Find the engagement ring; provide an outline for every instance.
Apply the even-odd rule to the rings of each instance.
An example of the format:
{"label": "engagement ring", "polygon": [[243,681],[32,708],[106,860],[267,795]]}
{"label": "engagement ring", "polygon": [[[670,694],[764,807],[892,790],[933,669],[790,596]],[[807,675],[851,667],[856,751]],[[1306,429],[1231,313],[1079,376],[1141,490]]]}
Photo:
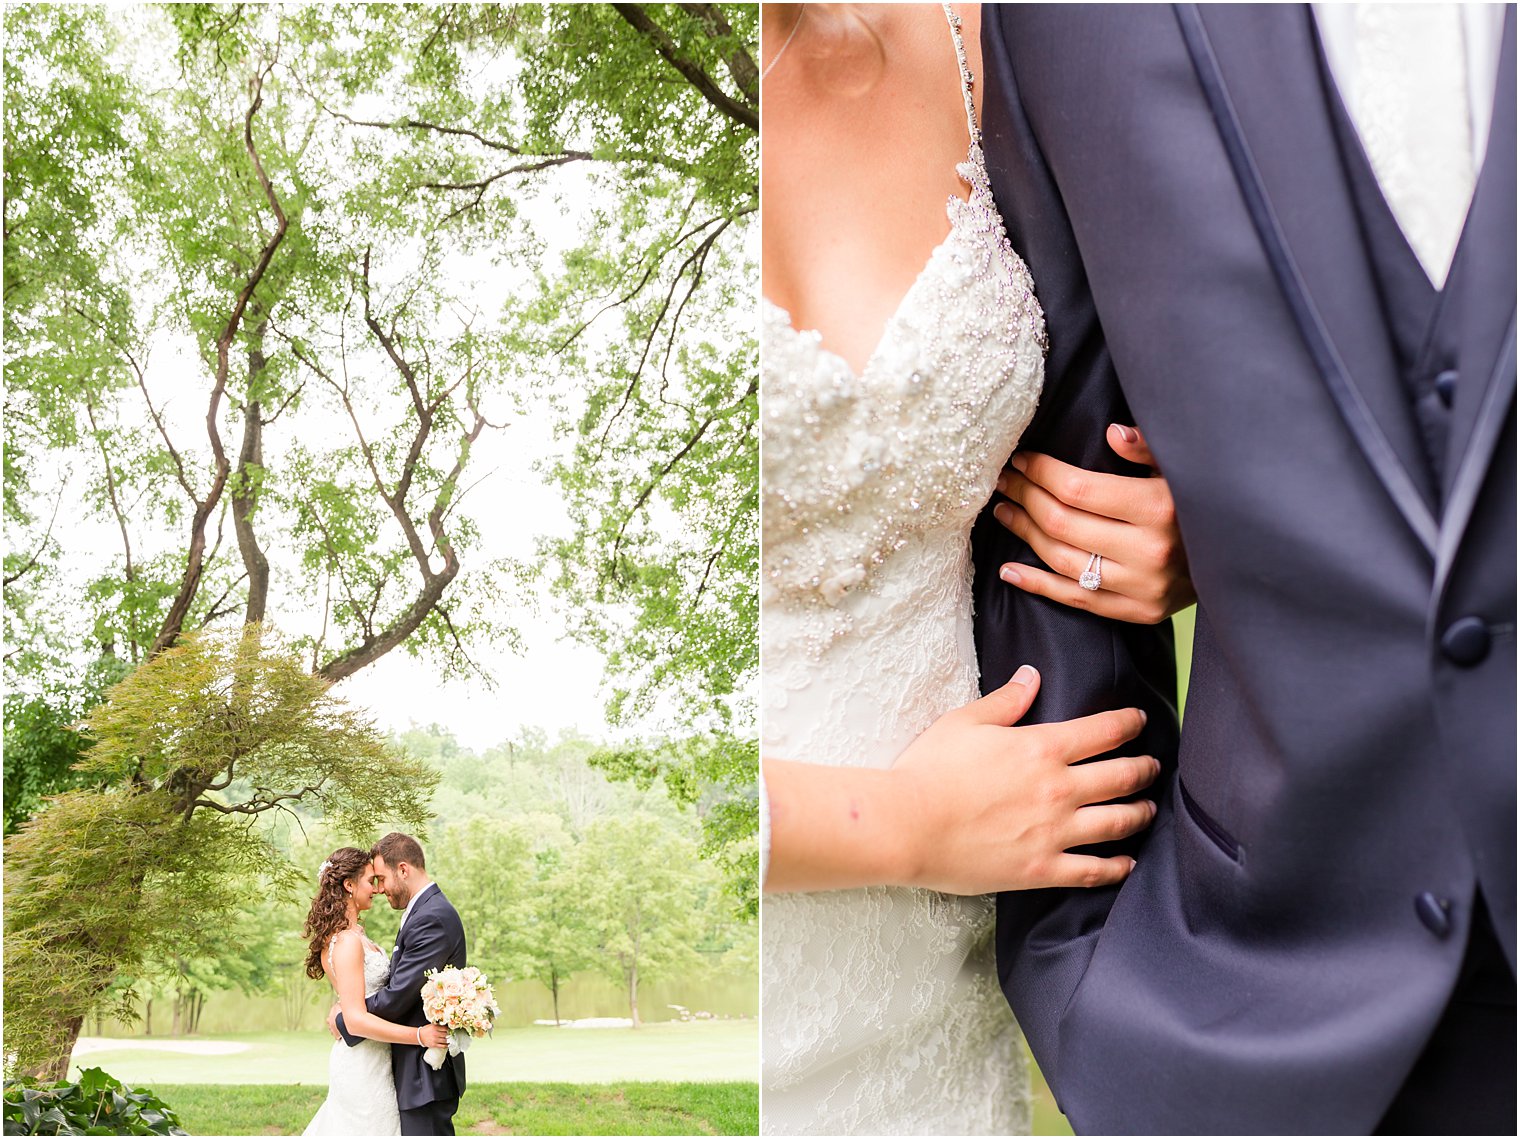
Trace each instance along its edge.
{"label": "engagement ring", "polygon": [[1102,584],[1102,556],[1095,553],[1090,556],[1087,566],[1078,579],[1079,587],[1089,591],[1096,591],[1100,589]]}

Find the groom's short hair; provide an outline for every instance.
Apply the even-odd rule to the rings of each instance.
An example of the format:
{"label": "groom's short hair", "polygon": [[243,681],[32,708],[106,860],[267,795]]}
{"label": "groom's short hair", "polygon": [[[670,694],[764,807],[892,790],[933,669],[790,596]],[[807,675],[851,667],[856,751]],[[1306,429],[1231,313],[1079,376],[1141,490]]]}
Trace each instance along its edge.
{"label": "groom's short hair", "polygon": [[426,870],[423,849],[414,837],[403,833],[391,832],[376,842],[371,852],[372,857],[379,856],[389,865],[393,866],[404,862],[420,870]]}

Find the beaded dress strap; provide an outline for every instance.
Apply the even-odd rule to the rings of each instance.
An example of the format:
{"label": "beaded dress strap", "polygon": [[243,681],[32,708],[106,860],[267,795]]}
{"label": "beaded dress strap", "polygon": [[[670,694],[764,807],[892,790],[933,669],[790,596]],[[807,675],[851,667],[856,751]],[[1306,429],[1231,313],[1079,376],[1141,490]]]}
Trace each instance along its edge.
{"label": "beaded dress strap", "polygon": [[962,32],[962,17],[947,3],[942,3],[942,8],[949,24],[956,52],[960,74],[960,85],[964,101],[967,118],[968,133],[972,144],[979,145],[981,136],[977,120],[973,95],[975,78],[969,67]]}

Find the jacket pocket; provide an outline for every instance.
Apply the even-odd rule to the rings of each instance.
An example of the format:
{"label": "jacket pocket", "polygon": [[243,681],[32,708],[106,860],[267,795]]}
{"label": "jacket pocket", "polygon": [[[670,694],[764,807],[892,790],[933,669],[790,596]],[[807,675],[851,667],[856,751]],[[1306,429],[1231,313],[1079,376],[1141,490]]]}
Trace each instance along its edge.
{"label": "jacket pocket", "polygon": [[1196,802],[1183,781],[1179,777],[1178,784],[1184,809],[1193,822],[1216,847],[1229,858],[1237,863],[1241,862],[1241,848],[1239,842]]}

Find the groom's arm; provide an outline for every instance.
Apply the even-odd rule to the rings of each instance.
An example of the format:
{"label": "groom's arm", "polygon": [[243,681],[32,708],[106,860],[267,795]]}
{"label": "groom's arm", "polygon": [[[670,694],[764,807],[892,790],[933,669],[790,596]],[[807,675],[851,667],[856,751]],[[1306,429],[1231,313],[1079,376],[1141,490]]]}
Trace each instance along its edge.
{"label": "groom's arm", "polygon": [[[1120,387],[1091,295],[1080,251],[1054,174],[1048,166],[1015,79],[1029,74],[1027,61],[1016,57],[1028,23],[1059,17],[1037,5],[985,5],[983,12],[984,148],[995,196],[1011,242],[1028,264],[1046,319],[1049,342],[1044,395],[1020,446],[1090,470],[1139,476],[1150,473],[1119,460],[1106,443],[1108,424],[1135,424]],[[1154,755],[1169,769],[1177,746],[1175,656],[1170,621],[1159,626],[1131,625],[1094,616],[1018,590],[999,579],[998,570],[1006,562],[1043,565],[1030,548],[996,521],[988,508],[978,521],[973,538],[976,639],[984,693],[1002,685],[1022,663],[1040,668],[1042,689],[1024,722],[1053,722],[1132,705],[1148,712],[1147,730],[1125,752]],[[1118,891],[1111,888],[1088,891],[1046,890],[999,896],[999,973],[1042,1068],[1053,1077],[1057,1018],[1086,964],[1086,954],[1066,951],[1076,939],[1095,938]],[[1143,837],[1111,848],[1133,851]]]}
{"label": "groom's arm", "polygon": [[[988,5],[983,8],[984,148],[992,185],[1011,243],[1028,264],[1046,319],[1049,342],[1044,390],[1038,410],[1020,443],[1020,450],[1041,452],[1088,470],[1146,477],[1151,472],[1120,459],[1106,443],[1109,423],[1133,424],[1098,319],[1078,245],[1057,184],[1020,97],[1012,48],[1020,39],[1019,19],[1043,19],[1045,5]],[[1024,662],[1041,669],[1042,687],[1025,722],[1055,722],[1124,706],[1142,707],[1149,715],[1146,732],[1124,751],[1150,753],[1169,764],[1176,751],[1176,683],[1174,643],[1169,621],[1157,626],[1129,624],[1095,616],[1024,592],[1002,581],[997,571],[1006,561],[1044,567],[1032,548],[994,519],[989,503],[972,534],[975,569],[975,628],[983,692],[1001,687]]]}
{"label": "groom's arm", "polygon": [[404,952],[398,954],[386,985],[365,1001],[368,1010],[378,1016],[399,1023],[423,1023],[421,993],[427,971],[448,965],[452,941],[444,924],[437,916],[430,912],[425,914],[414,914],[407,930],[407,942]]}

